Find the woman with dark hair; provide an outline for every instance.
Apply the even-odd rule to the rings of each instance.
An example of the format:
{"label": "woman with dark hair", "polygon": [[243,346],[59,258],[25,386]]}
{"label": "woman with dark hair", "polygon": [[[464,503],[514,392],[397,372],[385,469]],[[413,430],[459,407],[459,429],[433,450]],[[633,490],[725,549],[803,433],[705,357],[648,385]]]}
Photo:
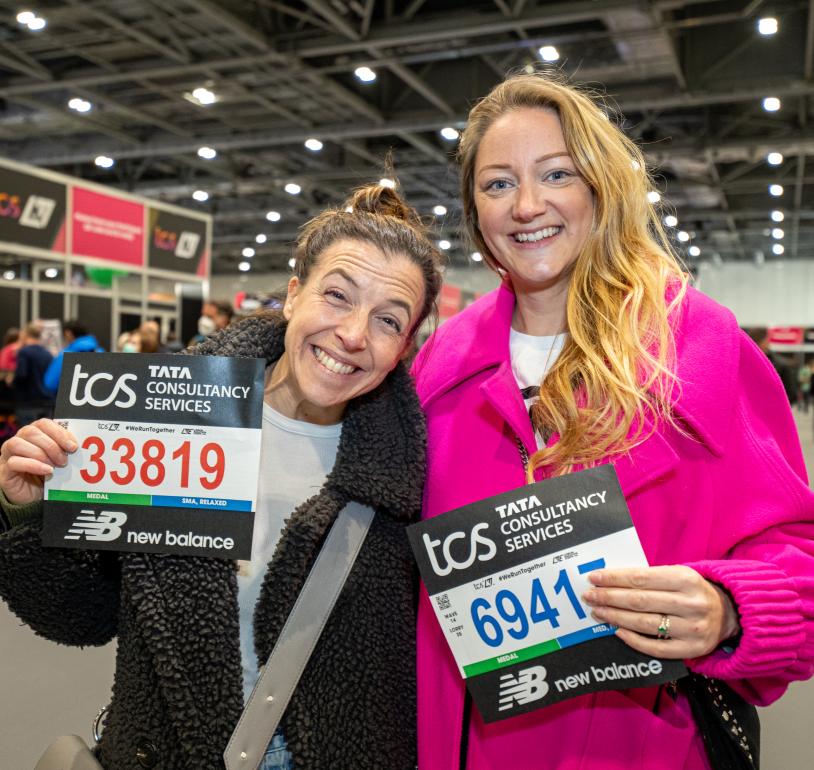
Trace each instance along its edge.
{"label": "woman with dark hair", "polygon": [[[647,656],[684,660],[691,671],[723,681],[750,703],[767,704],[779,697],[791,681],[811,676],[814,661],[814,503],[788,402],[767,358],[739,329],[732,314],[690,287],[647,195],[652,183],[642,154],[591,97],[544,74],[509,77],[473,108],[459,146],[464,220],[476,247],[501,278],[501,286],[444,324],[421,350],[413,368],[428,430],[428,467],[423,516],[434,516],[537,480],[613,462],[650,567],[596,570],[584,598],[598,622],[616,625],[618,639]],[[484,724],[475,708],[468,719],[464,685],[424,590],[419,608],[419,765],[421,770],[668,769],[703,770],[711,766],[685,693],[666,687],[595,692],[492,724]]]}
{"label": "woman with dark hair", "polygon": [[432,310],[440,284],[440,256],[417,216],[392,189],[376,186],[359,189],[343,206],[324,212],[301,228],[295,251],[296,264],[282,313],[253,316],[222,330],[189,353],[264,358],[267,362],[258,499],[251,561],[239,564],[221,559],[42,548],[40,537],[43,480],[55,465],[66,465],[77,445],[72,436],[53,421],[40,420],[3,446],[0,461],[3,512],[10,526],[0,538],[0,593],[12,610],[39,634],[67,645],[100,645],[118,636],[116,682],[97,756],[106,770],[139,770],[143,767],[211,769],[223,767],[222,755],[248,695],[277,640],[326,537],[340,511],[352,501],[376,511],[368,534],[261,763],[260,768],[410,770],[415,768],[414,571],[404,528],[419,514],[424,471],[424,425],[410,378],[401,361],[418,327]]}

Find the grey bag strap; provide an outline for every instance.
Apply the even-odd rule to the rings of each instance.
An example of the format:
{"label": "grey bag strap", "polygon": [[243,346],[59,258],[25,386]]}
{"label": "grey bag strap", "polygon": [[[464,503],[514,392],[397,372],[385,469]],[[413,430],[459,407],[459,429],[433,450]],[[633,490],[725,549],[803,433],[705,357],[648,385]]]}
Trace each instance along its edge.
{"label": "grey bag strap", "polygon": [[256,770],[263,757],[353,565],[373,520],[374,510],[352,501],[339,513],[251,694],[223,755],[226,770]]}

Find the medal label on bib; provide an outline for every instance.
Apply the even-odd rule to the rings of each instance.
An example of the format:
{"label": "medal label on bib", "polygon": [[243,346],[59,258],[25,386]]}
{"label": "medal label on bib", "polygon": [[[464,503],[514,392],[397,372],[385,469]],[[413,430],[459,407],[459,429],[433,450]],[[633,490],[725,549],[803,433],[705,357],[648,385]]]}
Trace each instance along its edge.
{"label": "medal label on bib", "polygon": [[44,491],[43,543],[48,546],[123,551],[138,551],[246,559],[250,557],[260,458],[264,360],[257,359],[193,356],[84,353],[65,355],[54,418],[73,433],[80,445],[64,468],[56,468]]}
{"label": "medal label on bib", "polygon": [[678,678],[687,672],[681,662],[657,659],[636,652],[615,637],[615,628],[596,621],[580,597],[589,588],[588,573],[600,568],[644,566],[648,565],[612,465],[607,465],[532,484],[440,515],[410,527],[408,533],[432,606],[461,673],[485,722],[490,722],[525,713],[571,697],[600,690],[650,686]]}

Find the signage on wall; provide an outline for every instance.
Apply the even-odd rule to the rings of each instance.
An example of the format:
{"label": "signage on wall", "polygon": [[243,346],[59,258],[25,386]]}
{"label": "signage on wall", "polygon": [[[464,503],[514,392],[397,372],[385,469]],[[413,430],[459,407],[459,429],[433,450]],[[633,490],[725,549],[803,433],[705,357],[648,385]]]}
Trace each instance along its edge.
{"label": "signage on wall", "polygon": [[137,266],[143,265],[144,243],[144,208],[142,204],[80,187],[72,187],[72,250],[74,254]]}
{"label": "signage on wall", "polygon": [[802,327],[773,327],[769,329],[769,345],[799,345],[803,343],[803,333],[804,331]]}
{"label": "signage on wall", "polygon": [[64,253],[65,242],[66,185],[0,166],[0,241]]}
{"label": "signage on wall", "polygon": [[150,207],[148,217],[149,224],[148,259],[148,266],[152,268],[196,275],[205,275],[207,254],[206,221],[199,219],[185,216],[156,207]]}

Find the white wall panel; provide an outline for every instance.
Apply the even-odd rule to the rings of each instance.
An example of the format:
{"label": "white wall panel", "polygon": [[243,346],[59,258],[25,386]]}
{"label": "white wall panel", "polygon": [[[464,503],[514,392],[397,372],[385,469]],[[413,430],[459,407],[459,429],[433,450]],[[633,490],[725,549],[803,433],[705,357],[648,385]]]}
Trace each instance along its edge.
{"label": "white wall panel", "polygon": [[715,264],[711,263],[701,263],[697,284],[699,289],[734,312],[741,326],[814,326],[814,260],[785,260],[758,265],[752,262]]}

